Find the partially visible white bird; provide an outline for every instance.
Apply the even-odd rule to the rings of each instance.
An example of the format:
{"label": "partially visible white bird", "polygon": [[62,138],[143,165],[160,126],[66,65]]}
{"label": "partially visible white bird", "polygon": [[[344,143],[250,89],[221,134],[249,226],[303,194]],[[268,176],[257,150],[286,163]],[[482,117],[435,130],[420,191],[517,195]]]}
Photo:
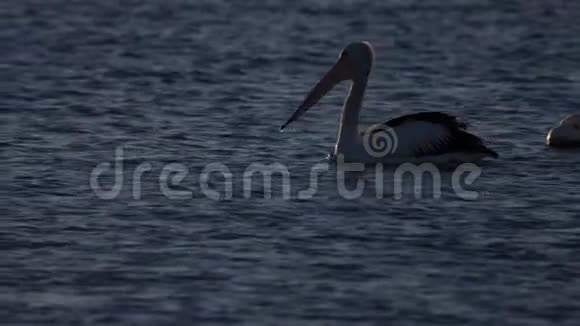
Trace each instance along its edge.
{"label": "partially visible white bird", "polygon": [[547,136],[547,145],[554,147],[580,147],[580,114],[573,114],[568,116],[561,121],[559,126],[550,130]]}

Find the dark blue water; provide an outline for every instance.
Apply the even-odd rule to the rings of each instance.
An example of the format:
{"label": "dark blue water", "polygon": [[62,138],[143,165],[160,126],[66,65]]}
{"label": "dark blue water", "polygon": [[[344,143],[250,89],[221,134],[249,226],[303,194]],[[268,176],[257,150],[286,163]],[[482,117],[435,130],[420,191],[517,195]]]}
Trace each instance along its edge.
{"label": "dark blue water", "polygon": [[[580,111],[580,2],[574,1],[184,1],[7,1],[0,3],[1,73],[1,156],[0,320],[7,324],[103,325],[228,323],[275,324],[576,325],[580,318],[580,234],[579,151],[555,151],[544,146],[545,133],[567,114]],[[308,187],[310,171],[332,149],[346,86],[342,86],[283,134],[277,131],[313,84],[335,60],[341,48],[354,39],[373,42],[377,54],[362,115],[365,125],[405,114],[434,109],[460,116],[500,154],[500,159],[482,164],[482,175],[469,187],[480,195],[474,200],[463,200],[449,187],[449,172],[445,172],[442,198],[414,196],[411,188],[398,200],[388,191],[379,199],[371,187],[355,199],[345,200],[337,190],[333,166],[319,176],[317,193],[310,199],[298,199],[297,192]],[[277,175],[270,200],[259,182],[245,199],[240,176],[251,163],[285,163],[291,172],[292,198],[283,199]],[[91,171],[100,164],[114,161],[116,148],[124,148],[122,190],[113,200],[101,199],[89,185]],[[208,163],[223,164],[235,175],[231,200],[213,200],[203,193],[199,175]],[[189,172],[182,182],[172,183],[172,190],[183,191],[184,197],[168,198],[159,187],[162,168],[169,163],[183,164]],[[134,171],[142,164],[151,170],[143,172],[139,196],[135,196]],[[349,187],[361,180],[370,184],[375,176],[367,171],[348,178]],[[223,195],[225,179],[213,174],[208,184]],[[99,179],[104,189],[113,185],[111,168]]]}

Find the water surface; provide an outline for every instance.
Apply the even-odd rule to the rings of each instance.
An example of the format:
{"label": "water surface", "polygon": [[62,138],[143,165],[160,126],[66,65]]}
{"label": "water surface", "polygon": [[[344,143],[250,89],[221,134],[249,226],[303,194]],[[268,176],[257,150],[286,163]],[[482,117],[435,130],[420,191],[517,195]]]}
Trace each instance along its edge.
{"label": "water surface", "polygon": [[[544,146],[545,135],[561,118],[580,109],[580,5],[572,1],[242,1],[8,1],[0,3],[2,47],[1,118],[2,198],[0,317],[6,324],[189,324],[201,323],[295,324],[574,325],[580,320],[580,194],[578,190],[579,152],[551,150]],[[310,86],[330,67],[344,44],[363,39],[375,45],[376,57],[361,117],[365,125],[424,110],[444,111],[462,117],[501,157],[482,166],[482,174],[470,188],[480,194],[477,200],[462,200],[449,186],[450,171],[445,172],[442,198],[414,198],[411,188],[401,200],[395,200],[392,191],[377,199],[369,171],[349,177],[351,184],[363,179],[370,186],[361,197],[346,201],[337,190],[333,167],[320,176],[316,196],[300,201],[295,193],[308,187],[311,167],[323,161],[335,141],[340,108],[347,86],[342,86],[283,134],[277,130],[298,105]],[[269,200],[258,184],[248,200],[244,196],[240,176],[251,163],[285,163],[291,172],[292,198],[285,200],[277,186]],[[123,188],[117,199],[101,200],[89,187],[89,174],[99,163],[113,162],[117,147],[124,147]],[[235,176],[232,200],[214,201],[201,192],[199,175],[209,162],[226,165]],[[162,167],[170,163],[184,164],[191,173],[174,189],[191,192],[191,197],[168,199],[158,188]],[[151,163],[151,170],[143,174],[140,200],[133,199],[133,171],[142,163]],[[222,190],[224,180],[218,176],[210,179],[213,189]],[[103,187],[111,184],[110,173],[103,178]]]}

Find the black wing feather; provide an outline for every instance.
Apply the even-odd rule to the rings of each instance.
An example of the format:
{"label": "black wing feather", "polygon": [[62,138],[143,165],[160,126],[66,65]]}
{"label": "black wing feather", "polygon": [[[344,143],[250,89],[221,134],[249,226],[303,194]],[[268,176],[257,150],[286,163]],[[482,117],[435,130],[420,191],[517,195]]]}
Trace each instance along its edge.
{"label": "black wing feather", "polygon": [[[485,146],[480,138],[466,131],[467,124],[448,114],[440,112],[420,112],[420,113],[405,115],[388,121],[382,124],[387,128],[394,128],[405,123],[415,121],[424,121],[445,126],[449,132],[449,136],[437,140],[416,150],[415,155],[416,157],[458,152],[468,152],[485,153],[497,159],[498,154]],[[373,133],[381,131],[381,127],[372,130]]]}
{"label": "black wing feather", "polygon": [[393,128],[404,123],[414,121],[423,121],[444,125],[451,129],[457,129],[464,130],[467,128],[467,124],[459,120],[455,117],[445,113],[441,112],[421,112],[419,113],[406,115],[396,118],[389,120],[383,124],[387,126]]}

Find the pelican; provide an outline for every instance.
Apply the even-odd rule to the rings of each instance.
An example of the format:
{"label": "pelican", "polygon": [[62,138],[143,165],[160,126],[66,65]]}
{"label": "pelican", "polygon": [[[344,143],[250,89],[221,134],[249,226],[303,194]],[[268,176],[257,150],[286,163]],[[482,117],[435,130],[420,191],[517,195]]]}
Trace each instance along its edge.
{"label": "pelican", "polygon": [[580,147],[580,114],[574,114],[566,117],[561,121],[559,126],[550,130],[547,136],[547,145],[554,147]]}
{"label": "pelican", "polygon": [[447,162],[452,161],[477,161],[487,157],[497,158],[498,154],[485,146],[480,138],[466,131],[466,125],[455,117],[441,112],[424,112],[406,115],[370,127],[359,132],[359,114],[362,106],[363,98],[374,57],[374,50],[369,42],[354,42],[344,48],[333,66],[309,92],[302,103],[285,124],[281,126],[281,130],[298,119],[313,106],[336,85],[342,81],[348,80],[352,82],[350,90],[343,107],[338,135],[333,154],[337,158],[340,154],[345,161],[367,163],[390,162],[397,160],[410,161]]}

